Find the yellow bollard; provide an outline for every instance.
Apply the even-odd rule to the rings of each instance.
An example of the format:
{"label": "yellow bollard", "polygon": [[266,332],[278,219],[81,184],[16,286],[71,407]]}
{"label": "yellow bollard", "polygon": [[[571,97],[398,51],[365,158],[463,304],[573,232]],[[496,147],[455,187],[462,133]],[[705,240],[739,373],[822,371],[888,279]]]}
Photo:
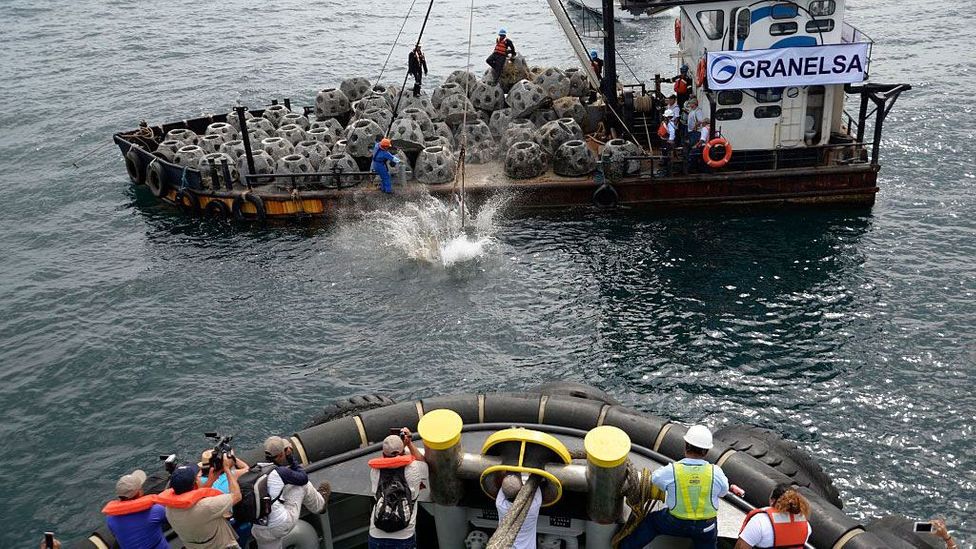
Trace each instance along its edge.
{"label": "yellow bollard", "polygon": [[429,469],[431,488],[431,496],[434,502],[443,505],[456,505],[463,495],[463,484],[457,473],[461,462],[461,436],[463,421],[457,413],[448,409],[438,409],[427,413],[419,420],[418,432],[423,440],[425,459]]}
{"label": "yellow bollard", "polygon": [[584,446],[587,456],[587,512],[590,520],[604,524],[614,522],[621,516],[624,488],[627,472],[627,458],[631,449],[630,437],[621,429],[611,426],[600,426],[589,431],[584,440]]}

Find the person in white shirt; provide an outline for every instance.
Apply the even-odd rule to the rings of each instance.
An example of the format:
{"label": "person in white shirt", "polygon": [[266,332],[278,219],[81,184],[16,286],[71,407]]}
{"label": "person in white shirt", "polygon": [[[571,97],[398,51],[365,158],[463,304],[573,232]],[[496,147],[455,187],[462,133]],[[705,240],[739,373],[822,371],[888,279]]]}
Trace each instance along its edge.
{"label": "person in white shirt", "polygon": [[687,141],[689,147],[695,147],[699,138],[698,134],[704,115],[700,107],[697,98],[691,96],[686,103],[687,113],[687,134],[688,138]]}
{"label": "person in white shirt", "polygon": [[[517,549],[535,549],[537,545],[537,526],[539,513],[543,499],[541,489],[537,488],[531,502],[524,521],[519,530],[512,548]],[[499,524],[510,510],[514,501],[523,485],[520,474],[513,473],[505,476],[500,489],[496,497],[496,508],[498,516]]]}
{"label": "person in white shirt", "polygon": [[420,493],[428,483],[428,467],[424,460],[424,454],[419,451],[412,442],[412,435],[409,429],[404,427],[400,431],[400,435],[390,435],[385,438],[382,445],[382,457],[369,460],[371,487],[371,491],[379,496],[378,491],[382,477],[386,477],[385,486],[389,481],[389,476],[398,477],[401,470],[407,486],[409,502],[388,502],[392,507],[404,503],[409,507],[410,518],[404,517],[406,523],[403,528],[393,531],[385,530],[376,524],[377,513],[382,503],[377,499],[370,517],[370,526],[368,536],[368,549],[416,549],[416,523],[419,506],[418,500]]}
{"label": "person in white shirt", "polygon": [[810,506],[806,499],[791,484],[781,483],[774,487],[769,500],[770,506],[751,511],[744,520],[735,549],[774,548],[784,548],[803,547],[812,533],[812,529],[807,519],[810,513]]}

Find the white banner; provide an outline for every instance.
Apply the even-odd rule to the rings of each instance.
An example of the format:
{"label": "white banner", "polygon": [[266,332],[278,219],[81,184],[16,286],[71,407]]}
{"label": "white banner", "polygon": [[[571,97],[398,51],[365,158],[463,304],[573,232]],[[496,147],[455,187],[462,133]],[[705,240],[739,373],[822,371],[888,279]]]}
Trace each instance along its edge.
{"label": "white banner", "polygon": [[768,88],[849,83],[863,82],[866,78],[868,66],[868,44],[858,43],[774,49],[708,52],[706,66],[709,87],[714,90]]}

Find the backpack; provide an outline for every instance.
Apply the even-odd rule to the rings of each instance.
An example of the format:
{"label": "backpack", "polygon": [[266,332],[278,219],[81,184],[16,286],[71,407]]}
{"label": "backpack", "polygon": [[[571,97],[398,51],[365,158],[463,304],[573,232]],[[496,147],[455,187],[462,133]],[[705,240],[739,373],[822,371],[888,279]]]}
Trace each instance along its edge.
{"label": "backpack", "polygon": [[662,139],[667,139],[669,135],[669,131],[665,122],[662,122],[657,130],[657,135]]}
{"label": "backpack", "polygon": [[373,524],[382,531],[389,532],[396,532],[404,529],[409,525],[413,512],[414,503],[411,492],[406,480],[404,471],[405,467],[385,469],[379,469],[380,476],[375,496],[376,502],[373,512]]}
{"label": "backpack", "polygon": [[271,499],[268,487],[268,477],[277,467],[273,464],[256,464],[238,478],[242,499],[233,508],[233,518],[239,524],[249,523],[265,525],[270,514],[272,504],[279,500],[284,491],[283,488],[276,498]]}

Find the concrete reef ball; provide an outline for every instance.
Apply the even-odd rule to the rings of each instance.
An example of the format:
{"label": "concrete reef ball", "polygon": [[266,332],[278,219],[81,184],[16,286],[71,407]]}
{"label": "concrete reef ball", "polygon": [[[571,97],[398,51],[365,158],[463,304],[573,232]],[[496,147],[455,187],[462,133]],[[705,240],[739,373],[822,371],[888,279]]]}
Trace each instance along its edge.
{"label": "concrete reef ball", "polygon": [[340,90],[333,88],[326,88],[318,92],[315,102],[315,115],[319,119],[329,118],[343,116],[351,110],[351,102],[347,96]]}
{"label": "concrete reef ball", "polygon": [[441,184],[450,182],[454,180],[456,167],[454,154],[449,149],[436,146],[434,147],[428,147],[422,150],[417,159],[414,174],[417,180],[426,184]]}
{"label": "concrete reef ball", "polygon": [[419,123],[410,118],[398,118],[392,125],[389,136],[399,148],[414,150],[419,150],[423,148],[426,140],[424,132],[422,131]]}
{"label": "concrete reef ball", "polygon": [[569,96],[558,99],[553,102],[553,110],[559,118],[572,118],[579,126],[584,127],[588,118],[586,109],[581,103],[578,97]]}
{"label": "concrete reef ball", "polygon": [[552,154],[564,143],[571,140],[583,140],[582,131],[573,119],[560,119],[548,123],[541,127],[539,131],[539,136],[537,141],[547,153]]}
{"label": "concrete reef ball", "polygon": [[265,109],[262,116],[270,122],[276,128],[280,126],[283,116],[291,111],[283,105],[279,104],[280,105],[271,105],[266,108]]}
{"label": "concrete reef ball", "polygon": [[294,153],[294,148],[291,142],[282,137],[269,137],[261,141],[261,148],[267,153],[276,161],[281,158]]}
{"label": "concrete reef ball", "polygon": [[269,134],[273,134],[276,128],[268,119],[261,117],[256,117],[246,121],[248,131],[261,130]]}
{"label": "concrete reef ball", "polygon": [[238,172],[241,174],[262,175],[274,173],[275,160],[263,150],[251,150],[254,164],[254,171],[250,172],[248,168],[247,159],[243,154],[237,161]]}
{"label": "concrete reef ball", "polygon": [[637,173],[640,169],[640,160],[624,160],[625,157],[629,157],[638,156],[642,154],[639,146],[633,142],[622,139],[612,139],[603,146],[600,151],[600,160],[609,160],[609,164],[605,164],[604,168],[608,177],[615,178],[621,177],[624,175]]}
{"label": "concrete reef ball", "polygon": [[330,153],[329,147],[321,141],[311,140],[299,142],[295,148],[295,152],[305,157],[309,162],[314,170],[319,170],[323,161]]}
{"label": "concrete reef ball", "polygon": [[340,84],[340,91],[347,97],[350,102],[354,102],[359,100],[371,91],[371,84],[366,78],[360,77],[353,77],[343,80]]}
{"label": "concrete reef ball", "polygon": [[[233,126],[236,130],[240,131],[241,129],[240,121],[238,116],[236,110],[233,109],[227,113],[226,118],[226,122]],[[254,117],[246,107],[244,113],[245,121],[254,118]]]}
{"label": "concrete reef ball", "polygon": [[562,144],[557,150],[553,159],[553,170],[557,175],[566,176],[582,176],[590,173],[594,171],[596,166],[596,156],[583,140],[571,140]]}
{"label": "concrete reef ball", "polygon": [[356,119],[362,119],[371,120],[383,129],[388,128],[393,119],[393,114],[391,110],[387,108],[383,108],[371,107],[359,115]]}
{"label": "concrete reef ball", "polygon": [[338,122],[335,118],[323,118],[311,122],[309,130],[320,128],[325,128],[330,130],[336,135],[341,135],[344,129],[343,125]]}
{"label": "concrete reef ball", "polygon": [[477,112],[467,97],[462,94],[455,94],[447,97],[442,101],[440,110],[445,120],[452,125],[458,125],[465,117],[465,112],[468,119],[477,118]]}
{"label": "concrete reef ball", "polygon": [[478,78],[474,73],[460,69],[452,72],[445,80],[445,84],[456,84],[461,88],[462,94],[466,89],[469,95],[474,89],[478,83]]}
{"label": "concrete reef ball", "polygon": [[309,129],[306,133],[307,139],[321,142],[328,147],[332,147],[340,137],[341,133],[327,127],[317,127]]}
{"label": "concrete reef ball", "polygon": [[177,150],[185,145],[185,143],[179,140],[169,139],[161,142],[158,146],[154,154],[163,159],[172,162]]}
{"label": "concrete reef ball", "polygon": [[354,157],[370,157],[372,153],[372,149],[376,142],[380,140],[384,134],[384,130],[374,122],[370,120],[358,120],[347,128],[345,137],[346,141],[346,152]]}
{"label": "concrete reef ball", "polygon": [[[249,129],[248,132],[250,143],[254,146],[260,146],[260,143],[263,139],[274,136],[272,134],[262,129]],[[273,130],[273,132],[277,130]]]}
{"label": "concrete reef ball", "polygon": [[215,153],[224,142],[224,140],[222,136],[215,134],[209,134],[200,137],[198,144],[206,153]]}
{"label": "concrete reef ball", "polygon": [[517,54],[514,58],[510,60],[504,67],[498,83],[507,94],[515,84],[521,80],[529,78],[528,64],[525,59],[521,54]]}
{"label": "concrete reef ball", "polygon": [[511,121],[513,115],[510,106],[505,108],[494,111],[489,119],[489,127],[495,136],[500,137],[508,126]]}
{"label": "concrete reef ball", "polygon": [[394,108],[399,94],[399,90],[397,86],[390,84],[377,84],[372,87],[371,93],[374,95],[382,97],[386,100],[389,109]]}
{"label": "concrete reef ball", "polygon": [[451,141],[445,137],[441,136],[436,136],[426,140],[424,144],[425,148],[430,147],[442,147],[453,150],[453,145]]}
{"label": "concrete reef ball", "polygon": [[538,107],[546,97],[544,90],[538,85],[526,80],[521,80],[513,85],[507,97],[507,102],[515,114],[523,113]]}
{"label": "concrete reef ball", "polygon": [[578,67],[572,67],[565,70],[564,73],[570,80],[570,86],[568,95],[580,98],[588,95],[590,87],[586,74],[583,70]]}
{"label": "concrete reef ball", "polygon": [[[314,171],[310,161],[303,155],[297,153],[282,157],[276,162],[275,173],[292,174],[306,174]],[[279,183],[290,185],[293,183],[301,183],[310,182],[311,178],[307,177],[299,178],[280,178]]]}
{"label": "concrete reef ball", "polygon": [[514,179],[528,179],[542,175],[547,170],[547,154],[536,142],[523,141],[514,143],[508,150],[505,159],[504,169],[507,176]]}
{"label": "concrete reef ball", "polygon": [[226,154],[232,158],[235,166],[239,158],[245,154],[245,149],[242,140],[239,139],[226,142],[219,147],[218,152]]}
{"label": "concrete reef ball", "polygon": [[425,110],[415,107],[409,107],[401,111],[401,118],[412,120],[418,124],[424,136],[428,137],[434,135],[434,125],[431,118]]}
{"label": "concrete reef ball", "polygon": [[285,139],[294,146],[300,142],[308,139],[306,132],[301,127],[296,124],[281,125],[276,132],[276,136],[281,137]]}
{"label": "concrete reef ball", "polygon": [[513,144],[520,141],[537,141],[538,137],[538,130],[530,120],[522,118],[516,118],[511,121],[502,136],[501,143],[503,150],[506,150]]}
{"label": "concrete reef ball", "polygon": [[341,154],[346,154],[347,148],[347,139],[338,139],[332,147],[332,155]]}
{"label": "concrete reef ball", "polygon": [[[201,173],[201,177],[204,185],[212,187],[222,186],[225,184],[222,164],[225,160],[228,165],[228,169],[232,182],[240,179],[236,161],[227,154],[218,152],[207,154],[199,160],[198,168]],[[213,182],[211,162],[216,166],[216,170],[218,174],[218,182]]]}
{"label": "concrete reef ball", "polygon": [[423,95],[414,97],[412,94],[407,94],[403,99],[401,106],[401,112],[408,108],[416,108],[425,111],[432,120],[439,118],[439,112],[434,106],[430,98]]}
{"label": "concrete reef ball", "polygon": [[176,128],[167,132],[165,136],[165,140],[173,140],[181,142],[187,145],[196,145],[198,141],[199,137],[191,130],[183,128]]}
{"label": "concrete reef ball", "polygon": [[310,127],[310,122],[308,118],[301,114],[293,112],[284,115],[281,120],[279,127],[282,126],[292,124],[298,125],[303,130],[308,130]]}
{"label": "concrete reef ball", "polygon": [[570,79],[560,70],[556,68],[548,68],[542,73],[534,78],[534,83],[540,86],[548,97],[555,100],[568,95],[570,90]]}
{"label": "concrete reef ball", "polygon": [[443,137],[451,144],[451,148],[454,149],[456,144],[454,140],[453,133],[449,125],[445,122],[435,122],[432,134],[429,138],[439,137]]}
{"label": "concrete reef ball", "polygon": [[455,83],[445,83],[445,84],[435,89],[431,97],[431,102],[433,107],[439,110],[444,99],[451,95],[464,94],[464,91],[462,87]]}
{"label": "concrete reef ball", "polygon": [[386,109],[390,109],[392,108],[386,98],[383,96],[371,92],[361,99],[353,103],[353,112],[359,115],[372,108]]}
{"label": "concrete reef ball", "polygon": [[209,125],[204,133],[207,135],[219,135],[224,142],[235,140],[240,138],[237,128],[228,123],[215,122]]}
{"label": "concrete reef ball", "polygon": [[[338,154],[333,153],[324,159],[320,170],[321,172],[336,173],[342,173],[359,172],[360,170],[354,158],[346,153]],[[323,176],[330,185],[334,185],[338,183],[342,186],[349,186],[355,183],[359,183],[364,181],[366,176],[348,176],[340,177],[338,181],[329,178],[329,176]]]}
{"label": "concrete reef ball", "polygon": [[465,143],[468,148],[477,147],[494,146],[495,140],[488,125],[483,120],[477,120],[469,121],[455,130],[455,142],[459,143]]}
{"label": "concrete reef ball", "polygon": [[177,150],[173,160],[174,163],[185,167],[198,168],[199,162],[207,153],[200,147],[196,145],[186,145]]}
{"label": "concrete reef ball", "polygon": [[505,94],[501,87],[495,84],[490,84],[483,82],[478,82],[471,91],[470,98],[473,106],[477,109],[491,112],[505,107]]}
{"label": "concrete reef ball", "polygon": [[555,111],[549,107],[545,109],[539,109],[533,112],[532,113],[529,118],[538,129],[548,123],[559,119],[559,117]]}

